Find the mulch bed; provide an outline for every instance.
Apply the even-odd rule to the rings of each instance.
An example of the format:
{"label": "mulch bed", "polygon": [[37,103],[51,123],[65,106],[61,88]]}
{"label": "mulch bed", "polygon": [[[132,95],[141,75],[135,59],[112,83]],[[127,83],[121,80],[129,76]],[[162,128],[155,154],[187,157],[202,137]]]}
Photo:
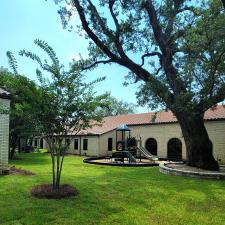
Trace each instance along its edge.
{"label": "mulch bed", "polygon": [[38,198],[56,199],[60,199],[79,195],[79,191],[73,187],[67,184],[61,185],[59,189],[53,189],[52,184],[41,184],[43,185],[39,185],[32,188],[31,193],[32,196]]}
{"label": "mulch bed", "polygon": [[13,167],[10,167],[8,174],[16,175],[31,176],[36,174],[30,171],[17,168],[15,166],[11,166]]}

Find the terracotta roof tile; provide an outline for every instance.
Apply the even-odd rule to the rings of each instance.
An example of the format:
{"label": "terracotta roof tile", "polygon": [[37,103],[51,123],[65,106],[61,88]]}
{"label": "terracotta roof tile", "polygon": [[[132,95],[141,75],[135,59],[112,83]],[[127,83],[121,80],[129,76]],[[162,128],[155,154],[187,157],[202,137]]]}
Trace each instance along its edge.
{"label": "terracotta roof tile", "polygon": [[[78,134],[83,135],[91,134],[94,135],[98,135],[103,134],[112,130],[116,128],[121,124],[134,125],[153,124],[166,123],[177,122],[176,118],[171,111],[160,111],[162,112],[157,112],[157,114],[154,112],[145,113],[137,114],[133,114],[114,116],[105,117],[103,120],[102,126],[100,126],[96,125],[91,128],[79,132]],[[205,114],[204,119],[206,120],[210,120],[225,119],[225,106],[219,105],[213,109],[209,109]]]}

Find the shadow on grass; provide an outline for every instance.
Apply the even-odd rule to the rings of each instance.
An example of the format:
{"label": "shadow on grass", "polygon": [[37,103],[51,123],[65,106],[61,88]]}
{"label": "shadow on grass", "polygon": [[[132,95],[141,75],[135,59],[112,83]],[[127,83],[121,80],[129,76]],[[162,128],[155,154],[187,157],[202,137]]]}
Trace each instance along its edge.
{"label": "shadow on grass", "polygon": [[[81,157],[67,156],[65,160],[62,177],[62,183],[72,185],[80,191],[80,196],[71,198],[58,200],[36,199],[31,197],[29,191],[34,185],[51,182],[51,168],[50,157],[45,154],[34,154],[26,154],[22,155],[22,160],[15,161],[17,165],[32,168],[32,166],[36,168],[40,166],[38,176],[33,178],[20,178],[7,181],[11,189],[11,196],[5,192],[0,198],[0,208],[7,208],[7,204],[12,205],[7,211],[3,210],[0,215],[6,222],[12,222],[12,215],[16,222],[27,224],[42,224],[46,222],[53,224],[142,224],[149,224],[150,218],[154,218],[155,224],[173,224],[182,224],[171,219],[182,219],[183,224],[189,219],[192,212],[199,212],[205,214],[205,218],[222,218],[223,212],[223,205],[225,205],[225,197],[224,193],[225,187],[225,182],[212,180],[200,180],[192,178],[169,176],[160,173],[158,167],[154,168],[134,168],[112,167],[84,164]],[[191,218],[197,222],[192,224],[201,224],[198,219],[198,215]],[[49,168],[48,175],[45,168]],[[19,214],[16,210],[20,207]],[[21,214],[25,215],[21,219]]]}
{"label": "shadow on grass", "polygon": [[19,155],[18,153],[19,160],[10,160],[9,163],[15,165],[22,165],[20,166],[27,165],[45,165],[49,163],[50,161],[50,155],[49,155],[46,153],[20,153]]}

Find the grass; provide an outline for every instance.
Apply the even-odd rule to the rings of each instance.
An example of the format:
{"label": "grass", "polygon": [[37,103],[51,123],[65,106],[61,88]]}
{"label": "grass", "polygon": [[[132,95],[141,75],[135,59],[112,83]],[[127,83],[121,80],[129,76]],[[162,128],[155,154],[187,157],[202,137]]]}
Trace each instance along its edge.
{"label": "grass", "polygon": [[143,225],[148,224],[157,225],[161,224],[166,225],[204,225],[220,225],[225,224],[225,181],[212,181],[170,176],[159,173],[158,167],[152,168],[130,168],[99,166],[82,163],[82,158],[78,157],[68,156],[65,160],[64,168],[62,178],[62,183],[71,184],[80,190],[80,195],[72,198],[60,200],[36,199],[30,196],[30,189],[35,185],[51,182],[51,170],[50,157],[46,154],[36,153],[34,154],[24,154],[20,156],[23,160],[12,161],[11,164],[23,169],[30,170],[37,174],[34,176],[20,176],[12,175],[0,177],[0,224],[10,224],[15,225],[23,224],[27,225],[50,224],[86,225],[93,224],[102,224]]}

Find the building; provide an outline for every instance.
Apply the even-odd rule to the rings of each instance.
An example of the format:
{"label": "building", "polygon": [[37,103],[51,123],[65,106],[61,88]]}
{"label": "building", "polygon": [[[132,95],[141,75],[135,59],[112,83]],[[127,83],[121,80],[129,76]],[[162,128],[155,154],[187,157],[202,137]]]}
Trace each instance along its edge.
{"label": "building", "polygon": [[5,173],[3,172],[7,170],[8,161],[9,135],[9,114],[10,102],[11,96],[9,92],[2,88],[0,88],[0,174]]}
{"label": "building", "polygon": [[[159,158],[167,159],[171,159],[175,158],[185,160],[186,158],[186,148],[179,123],[178,123],[176,118],[171,111],[162,111],[157,113],[153,112],[147,113],[112,116],[104,118],[101,126],[96,125],[86,130],[81,131],[76,135],[69,136],[64,139],[70,139],[70,153],[79,155],[96,156],[103,156],[110,155],[112,150],[116,149],[116,142],[121,139],[121,134],[116,139],[116,129],[120,124],[127,124],[131,131],[131,136],[141,140],[143,146],[151,153],[155,155]],[[209,109],[205,114],[205,123],[210,139],[213,144],[213,154],[216,159],[221,162],[225,162],[225,106],[219,105],[214,109]],[[46,144],[42,140],[42,145],[46,146]],[[36,145],[38,145],[39,140],[36,140]]]}

